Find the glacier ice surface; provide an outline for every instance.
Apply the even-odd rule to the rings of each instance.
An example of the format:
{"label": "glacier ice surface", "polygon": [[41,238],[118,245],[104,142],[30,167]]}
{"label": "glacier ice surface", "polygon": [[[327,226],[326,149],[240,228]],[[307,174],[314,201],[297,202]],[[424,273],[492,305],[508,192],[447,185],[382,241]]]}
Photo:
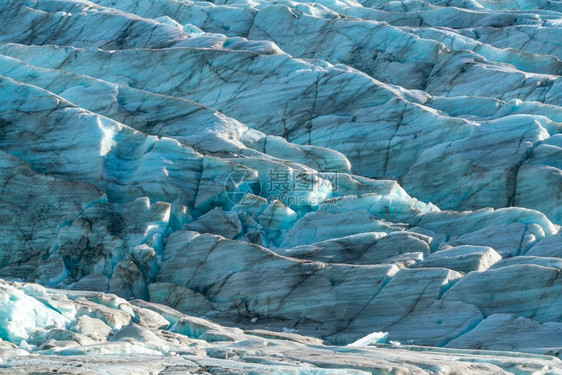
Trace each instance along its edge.
{"label": "glacier ice surface", "polygon": [[222,1],[124,0],[7,0],[0,3],[0,278],[0,371],[25,374],[58,371],[70,373],[169,373],[174,372],[320,374],[354,373],[507,374],[561,373],[562,325],[562,162],[562,7],[559,1],[525,0],[392,0],[226,0]]}

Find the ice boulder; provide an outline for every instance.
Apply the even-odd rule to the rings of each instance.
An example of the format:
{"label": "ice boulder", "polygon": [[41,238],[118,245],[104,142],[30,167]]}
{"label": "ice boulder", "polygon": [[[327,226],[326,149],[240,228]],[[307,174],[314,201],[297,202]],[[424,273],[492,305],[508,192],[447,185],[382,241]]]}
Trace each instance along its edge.
{"label": "ice boulder", "polygon": [[475,305],[481,310],[485,317],[495,313],[509,313],[532,319],[539,322],[556,321],[562,318],[562,309],[560,308],[562,291],[562,280],[559,269],[531,264],[516,264],[482,272],[472,272],[462,278],[443,295],[443,300],[452,301],[456,300]]}
{"label": "ice boulder", "polygon": [[19,345],[24,340],[31,342],[37,340],[48,329],[52,329],[57,327],[64,328],[69,323],[69,319],[65,317],[54,308],[43,303],[8,284],[2,283],[0,286],[0,338]]}
{"label": "ice boulder", "polygon": [[465,245],[444,249],[436,252],[430,255],[421,262],[416,264],[415,267],[440,267],[447,268],[466,273],[473,271],[484,271],[503,258],[491,247]]}

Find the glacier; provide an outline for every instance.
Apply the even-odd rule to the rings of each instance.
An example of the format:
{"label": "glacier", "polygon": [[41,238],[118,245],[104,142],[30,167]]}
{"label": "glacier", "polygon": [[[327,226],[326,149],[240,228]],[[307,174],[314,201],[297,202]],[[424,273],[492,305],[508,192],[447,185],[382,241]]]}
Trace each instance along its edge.
{"label": "glacier", "polygon": [[562,44],[562,2],[553,0],[274,0],[3,0],[0,11],[0,372],[19,374],[43,373],[96,374],[248,373],[257,374],[562,374]]}

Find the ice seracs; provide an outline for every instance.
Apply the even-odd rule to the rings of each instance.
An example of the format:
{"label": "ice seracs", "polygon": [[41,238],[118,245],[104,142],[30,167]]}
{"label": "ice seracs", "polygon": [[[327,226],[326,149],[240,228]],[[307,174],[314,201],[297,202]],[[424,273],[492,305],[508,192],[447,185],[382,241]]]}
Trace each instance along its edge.
{"label": "ice seracs", "polygon": [[[11,372],[74,371],[75,356],[80,356],[86,370],[119,373],[126,362],[139,373],[166,373],[166,368],[182,371],[279,373],[400,372],[439,374],[560,373],[561,267],[562,50],[560,46],[562,7],[556,1],[354,1],[227,1],[217,2],[106,0],[5,1],[0,6],[0,276],[8,281],[0,282],[0,355]],[[70,356],[68,367],[57,355]]]}
{"label": "ice seracs", "polygon": [[[561,363],[558,358],[541,355],[519,354],[496,352],[492,358],[483,351],[452,350],[462,342],[474,342],[475,338],[468,333],[450,344],[451,349],[421,349],[407,344],[391,347],[384,344],[388,333],[374,332],[346,347],[324,346],[321,340],[303,336],[286,327],[283,333],[255,329],[242,329],[224,326],[210,320],[183,314],[169,307],[140,300],[127,301],[110,294],[53,290],[44,288],[36,284],[10,283],[1,281],[0,296],[12,302],[1,304],[0,354],[2,371],[25,373],[67,372],[77,374],[111,372],[119,375],[134,372],[139,374],[162,373],[166,371],[211,373],[232,372],[261,374],[280,373],[351,374],[368,374],[374,371],[404,371],[433,373],[506,374],[516,365],[520,374],[532,374],[540,370],[559,375]],[[501,321],[506,328],[514,324],[520,329],[523,318],[500,314],[491,316],[477,327],[474,332],[488,332],[483,325],[494,320]],[[539,325],[540,331],[535,330],[531,321],[525,320],[524,325],[525,334],[535,335],[544,332],[552,333],[560,329],[554,323]],[[497,332],[491,341],[503,346],[501,331]],[[513,341],[510,347],[504,349],[525,348],[523,341]],[[556,344],[555,340],[542,341],[541,348]],[[480,340],[487,337],[479,333]]]}

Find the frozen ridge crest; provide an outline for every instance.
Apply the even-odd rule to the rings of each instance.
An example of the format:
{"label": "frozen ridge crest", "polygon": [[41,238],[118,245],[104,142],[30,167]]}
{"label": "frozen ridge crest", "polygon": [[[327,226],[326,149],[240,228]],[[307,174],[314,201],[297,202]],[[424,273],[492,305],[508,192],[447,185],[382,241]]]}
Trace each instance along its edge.
{"label": "frozen ridge crest", "polygon": [[428,374],[562,374],[562,125],[562,2],[535,0],[279,1],[67,0],[7,0],[0,3],[0,359],[0,372],[19,374],[62,372],[72,374],[270,373],[293,374],[381,373]]}

